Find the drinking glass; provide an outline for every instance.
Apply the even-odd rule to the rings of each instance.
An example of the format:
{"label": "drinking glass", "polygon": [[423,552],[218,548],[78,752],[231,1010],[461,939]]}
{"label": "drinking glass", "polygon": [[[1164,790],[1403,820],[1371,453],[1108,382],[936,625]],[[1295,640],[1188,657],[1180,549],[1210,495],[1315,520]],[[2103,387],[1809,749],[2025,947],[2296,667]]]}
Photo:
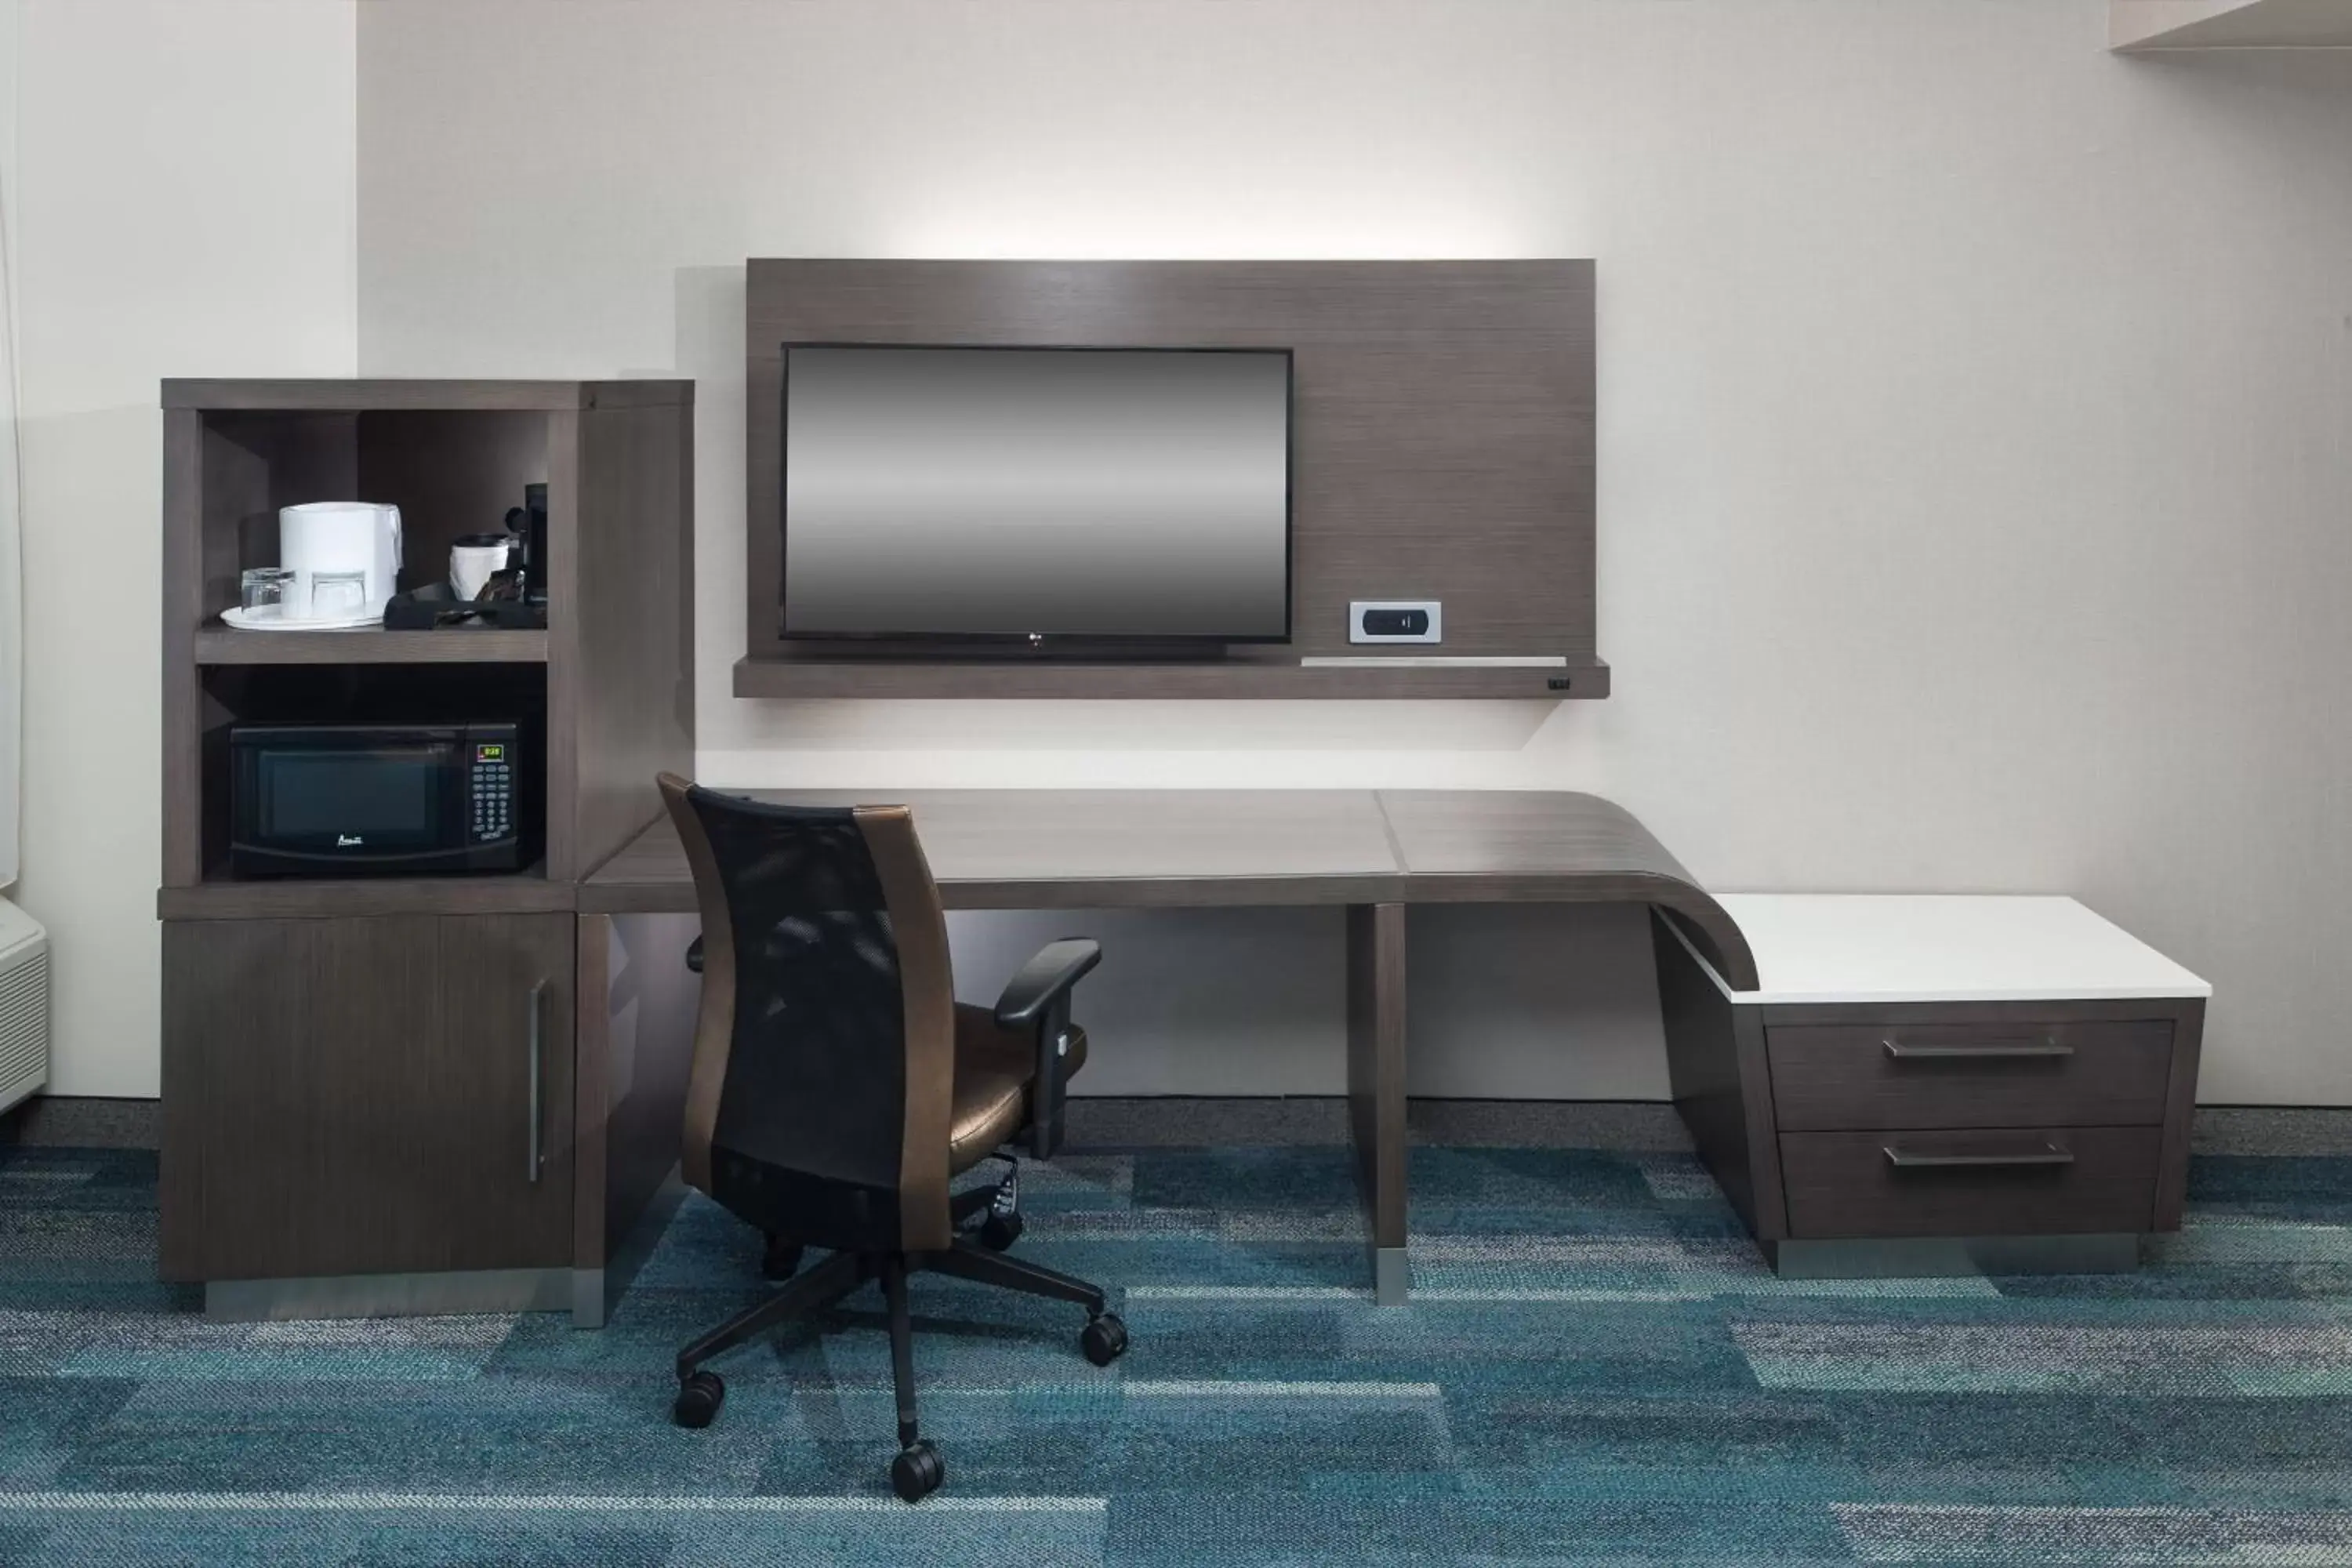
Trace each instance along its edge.
{"label": "drinking glass", "polygon": [[311,580],[311,618],[319,620],[342,619],[356,616],[362,613],[367,598],[366,572],[359,570],[314,572]]}
{"label": "drinking glass", "polygon": [[291,589],[294,574],[290,569],[279,567],[258,567],[243,570],[240,576],[240,605],[245,611],[281,614]]}

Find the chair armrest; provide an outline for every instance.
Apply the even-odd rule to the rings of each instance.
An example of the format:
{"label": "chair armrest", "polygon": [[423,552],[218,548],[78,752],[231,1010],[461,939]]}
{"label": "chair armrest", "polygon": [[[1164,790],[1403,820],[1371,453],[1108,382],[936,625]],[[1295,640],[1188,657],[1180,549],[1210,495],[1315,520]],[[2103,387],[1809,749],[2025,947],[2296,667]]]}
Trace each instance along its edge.
{"label": "chair armrest", "polygon": [[686,952],[685,960],[687,967],[697,974],[704,973],[704,946],[702,939],[698,934],[691,942]]}
{"label": "chair armrest", "polygon": [[1013,1028],[1034,1027],[1056,1001],[1066,996],[1077,982],[1100,962],[1099,943],[1086,938],[1065,938],[1047,944],[1011,978],[995,1005],[994,1019],[1002,1027]]}
{"label": "chair armrest", "polygon": [[1034,1157],[1049,1160],[1058,1147],[1062,1130],[1066,1050],[1070,1019],[1070,994],[1076,983],[1100,962],[1100,948],[1095,941],[1080,938],[1066,938],[1049,943],[1022,967],[1006,985],[994,1008],[994,1020],[1003,1028],[1034,1030],[1036,1057],[1035,1073],[1032,1088],[1030,1142]]}

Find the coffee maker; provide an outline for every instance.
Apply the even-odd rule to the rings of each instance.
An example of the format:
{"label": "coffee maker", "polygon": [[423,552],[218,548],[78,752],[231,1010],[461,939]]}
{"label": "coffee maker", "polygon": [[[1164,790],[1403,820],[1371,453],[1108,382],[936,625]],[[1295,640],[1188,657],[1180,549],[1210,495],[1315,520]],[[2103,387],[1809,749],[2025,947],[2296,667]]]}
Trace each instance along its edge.
{"label": "coffee maker", "polygon": [[355,575],[362,580],[358,601],[343,607],[353,617],[381,618],[397,586],[402,541],[401,515],[396,506],[358,502],[322,501],[287,506],[278,511],[278,563],[295,574],[289,603],[280,615],[289,622],[306,620],[327,612],[313,610],[313,584],[322,574]]}
{"label": "coffee maker", "polygon": [[509,509],[504,519],[507,530],[520,536],[519,575],[524,605],[544,611],[548,602],[547,484],[532,483],[525,485],[526,504]]}

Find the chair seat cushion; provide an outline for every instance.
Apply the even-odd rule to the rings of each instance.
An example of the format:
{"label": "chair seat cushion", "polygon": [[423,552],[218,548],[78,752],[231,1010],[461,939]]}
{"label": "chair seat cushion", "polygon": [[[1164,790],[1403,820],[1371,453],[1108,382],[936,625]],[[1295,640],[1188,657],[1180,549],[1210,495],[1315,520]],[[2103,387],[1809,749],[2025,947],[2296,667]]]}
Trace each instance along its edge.
{"label": "chair seat cushion", "polygon": [[[1001,1027],[988,1007],[958,1003],[956,1009],[956,1064],[950,1125],[950,1174],[965,1171],[996,1151],[1021,1128],[1027,1117],[1029,1090],[1036,1071],[1034,1036],[1026,1031]],[[1073,1025],[1062,1070],[1065,1080],[1083,1065],[1087,1049],[1085,1030]]]}

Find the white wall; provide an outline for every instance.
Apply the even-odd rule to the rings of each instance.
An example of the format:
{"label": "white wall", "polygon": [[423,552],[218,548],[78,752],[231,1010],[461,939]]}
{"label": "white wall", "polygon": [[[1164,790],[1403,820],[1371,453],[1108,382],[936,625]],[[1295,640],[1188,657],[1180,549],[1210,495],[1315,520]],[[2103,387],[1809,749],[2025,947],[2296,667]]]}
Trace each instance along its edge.
{"label": "white wall", "polygon": [[19,310],[22,330],[27,594],[24,875],[16,897],[52,931],[56,1060],[49,1089],[56,1094],[148,1096],[157,1092],[158,641],[161,435],[157,382],[167,375],[351,374],[356,367],[354,0],[21,0]]}
{"label": "white wall", "polygon": [[18,202],[17,122],[20,0],[0,0],[0,889],[15,884],[19,868],[22,731],[23,595],[16,408],[18,378],[15,308],[16,256],[13,237]]}
{"label": "white wall", "polygon": [[[684,374],[698,377],[702,769],[714,782],[861,785],[1448,784],[1595,787],[1632,807],[1709,884],[1727,889],[2069,890],[2213,979],[2207,1100],[2352,1102],[2343,1022],[2352,1015],[2352,742],[2341,689],[2352,651],[2352,58],[2114,58],[2102,0],[999,0],[975,6],[908,0],[408,0],[361,9],[360,346],[369,374]],[[747,703],[728,695],[742,634],[741,259],[746,256],[1595,256],[1601,276],[1601,643],[1620,694],[1598,705]],[[1626,916],[1452,911],[1416,921],[1416,1066],[1448,1092],[1655,1094],[1663,1089],[1637,928]],[[1222,994],[1214,916],[1128,923],[1089,1014],[1124,1046],[1088,1072],[1094,1089],[1238,1083],[1329,1088],[1339,1072],[1335,939],[1320,916],[1245,925],[1262,1015]],[[1049,921],[1000,920],[963,941],[1006,952]]]}

